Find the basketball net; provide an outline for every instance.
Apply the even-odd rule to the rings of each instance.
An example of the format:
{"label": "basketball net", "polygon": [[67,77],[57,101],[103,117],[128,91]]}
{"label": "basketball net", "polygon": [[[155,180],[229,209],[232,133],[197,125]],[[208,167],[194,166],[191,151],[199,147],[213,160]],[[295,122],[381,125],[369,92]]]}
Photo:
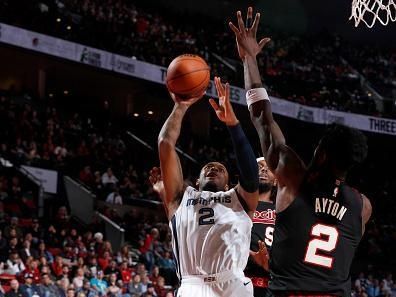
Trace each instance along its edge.
{"label": "basketball net", "polygon": [[378,20],[382,25],[386,26],[391,20],[392,22],[396,21],[396,0],[352,0],[352,13],[349,19],[354,19],[355,23],[355,27],[357,27],[361,21],[365,23],[367,27],[372,28],[376,22]]}

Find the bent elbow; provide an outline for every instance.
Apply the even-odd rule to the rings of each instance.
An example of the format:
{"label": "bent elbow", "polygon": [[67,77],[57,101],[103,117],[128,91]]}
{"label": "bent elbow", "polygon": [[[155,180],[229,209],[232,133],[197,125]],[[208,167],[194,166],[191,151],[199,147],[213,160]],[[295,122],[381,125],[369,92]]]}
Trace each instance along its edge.
{"label": "bent elbow", "polygon": [[172,141],[165,137],[159,137],[158,140],[158,148],[159,152],[166,152],[170,150],[175,148],[175,144]]}

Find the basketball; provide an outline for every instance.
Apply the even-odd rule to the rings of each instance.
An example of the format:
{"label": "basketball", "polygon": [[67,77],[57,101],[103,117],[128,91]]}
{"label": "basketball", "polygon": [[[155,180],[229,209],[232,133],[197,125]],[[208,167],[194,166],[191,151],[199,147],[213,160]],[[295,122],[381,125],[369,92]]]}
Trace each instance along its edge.
{"label": "basketball", "polygon": [[184,54],[174,59],[170,64],[167,71],[166,83],[169,90],[183,99],[193,97],[194,95],[198,95],[208,88],[210,77],[210,68],[207,64],[204,59],[196,55],[190,54]]}

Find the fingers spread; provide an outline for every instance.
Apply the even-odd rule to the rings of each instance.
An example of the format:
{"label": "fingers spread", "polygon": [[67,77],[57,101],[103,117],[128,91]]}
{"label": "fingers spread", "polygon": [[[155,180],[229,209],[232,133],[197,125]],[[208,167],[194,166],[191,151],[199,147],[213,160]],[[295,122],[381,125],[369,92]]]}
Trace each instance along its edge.
{"label": "fingers spread", "polygon": [[239,36],[240,32],[238,28],[231,22],[227,23],[229,24],[230,29],[234,32],[236,36]]}
{"label": "fingers spread", "polygon": [[246,35],[246,29],[244,24],[243,21],[241,13],[241,11],[238,11],[237,13],[237,17],[238,23],[240,34],[244,35],[245,33]]}
{"label": "fingers spread", "polygon": [[270,41],[272,40],[269,38],[264,38],[260,40],[259,45],[260,50],[262,50],[263,47]]}
{"label": "fingers spread", "polygon": [[252,31],[254,35],[255,37],[256,35],[260,19],[260,13],[256,13],[254,21],[252,27]]}

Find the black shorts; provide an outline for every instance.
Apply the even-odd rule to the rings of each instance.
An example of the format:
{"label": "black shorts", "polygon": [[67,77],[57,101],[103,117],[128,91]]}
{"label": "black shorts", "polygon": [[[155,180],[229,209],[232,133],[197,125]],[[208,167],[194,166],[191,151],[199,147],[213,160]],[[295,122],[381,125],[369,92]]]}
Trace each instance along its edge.
{"label": "black shorts", "polygon": [[254,297],[274,297],[274,296],[269,288],[254,287]]}

